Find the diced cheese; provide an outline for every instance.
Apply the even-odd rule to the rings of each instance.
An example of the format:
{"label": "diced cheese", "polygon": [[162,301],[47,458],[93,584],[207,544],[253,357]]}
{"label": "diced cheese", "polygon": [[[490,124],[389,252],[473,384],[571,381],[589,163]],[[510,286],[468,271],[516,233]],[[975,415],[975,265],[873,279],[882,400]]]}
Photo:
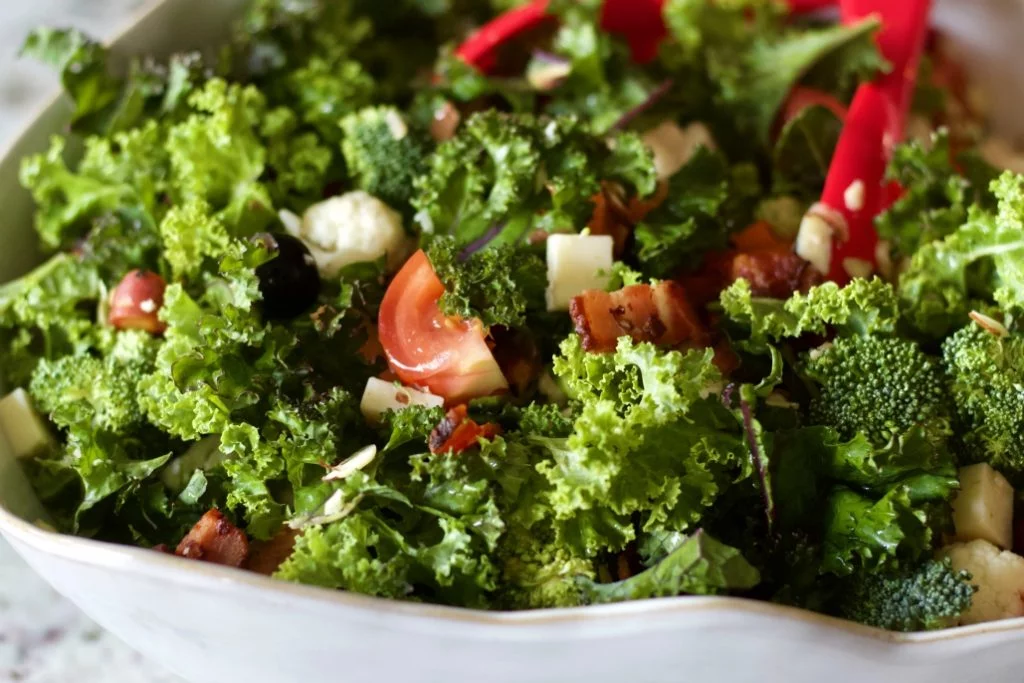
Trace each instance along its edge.
{"label": "diced cheese", "polygon": [[411,249],[411,243],[403,228],[401,216],[380,200],[365,192],[355,191],[313,205],[305,213],[299,225],[290,217],[282,219],[287,229],[305,243],[314,257],[320,272],[326,277],[333,277],[345,266],[360,262],[371,261],[386,256],[389,269],[395,270],[403,263]]}
{"label": "diced cheese", "polygon": [[691,124],[684,129],[672,121],[666,121],[643,134],[643,141],[653,153],[655,167],[659,179],[666,180],[683,168],[692,158],[699,147],[715,149],[715,143],[709,130],[703,123],[697,122]]}
{"label": "diced cheese", "polygon": [[943,549],[940,554],[950,558],[953,568],[958,571],[968,571],[972,576],[971,583],[979,589],[973,597],[971,608],[961,617],[960,622],[965,625],[1024,616],[1024,558],[1009,551],[1001,551],[995,546],[984,540],[976,540],[969,543],[954,544]]}
{"label": "diced cheese", "polygon": [[389,411],[398,411],[413,405],[432,407],[440,407],[444,405],[444,399],[439,396],[397,385],[393,382],[390,382],[376,378],[370,378],[367,383],[361,401],[360,408],[364,417],[371,423],[379,423],[383,415]]}
{"label": "diced cheese", "polygon": [[567,311],[572,299],[586,290],[597,289],[604,290],[607,286],[613,264],[613,254],[614,242],[612,237],[607,235],[573,235],[553,234],[546,240],[548,276],[547,305],[549,311]]}
{"label": "diced cheese", "polygon": [[959,469],[961,488],[953,502],[953,518],[957,541],[966,542],[981,539],[1005,549],[1013,546],[1013,533],[1014,489],[1004,476],[984,462]]}
{"label": "diced cheese", "polygon": [[36,410],[30,397],[23,389],[19,388],[0,400],[0,434],[5,436],[16,458],[32,458],[44,452],[53,446],[54,440],[42,418]]}

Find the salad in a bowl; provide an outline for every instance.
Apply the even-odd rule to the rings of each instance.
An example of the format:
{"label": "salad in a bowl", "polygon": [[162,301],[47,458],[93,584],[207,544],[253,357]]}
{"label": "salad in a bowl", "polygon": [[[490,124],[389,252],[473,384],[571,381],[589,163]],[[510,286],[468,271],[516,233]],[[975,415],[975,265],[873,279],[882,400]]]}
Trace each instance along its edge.
{"label": "salad in a bowl", "polygon": [[726,594],[793,605],[890,630],[918,631],[1024,615],[1024,527],[1015,525],[1016,487],[1024,482],[1024,176],[999,171],[983,158],[985,108],[940,36],[929,30],[929,0],[630,0],[395,0],[256,0],[229,40],[210,53],[137,60],[118,74],[102,46],[73,30],[39,29],[23,51],[58,68],[75,108],[69,132],[23,163],[21,181],[37,202],[36,226],[47,260],[0,290],[0,426],[58,530],[269,574],[279,579],[390,598],[499,610],[565,607],[668,596]]}

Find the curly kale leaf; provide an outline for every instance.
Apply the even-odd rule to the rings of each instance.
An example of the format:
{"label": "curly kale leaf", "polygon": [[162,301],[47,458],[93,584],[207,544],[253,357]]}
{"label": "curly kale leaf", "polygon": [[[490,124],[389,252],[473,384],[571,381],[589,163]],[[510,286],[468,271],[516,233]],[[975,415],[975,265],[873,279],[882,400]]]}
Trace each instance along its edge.
{"label": "curly kale leaf", "polygon": [[702,530],[698,530],[655,565],[632,577],[611,584],[602,584],[586,579],[579,581],[586,603],[595,604],[681,595],[712,595],[731,590],[746,590],[757,586],[760,581],[760,572],[746,560],[738,550],[718,542]]}
{"label": "curly kale leaf", "polygon": [[858,279],[843,288],[830,282],[813,288],[805,294],[797,293],[787,300],[754,297],[746,280],[740,279],[721,293],[720,302],[727,318],[755,343],[792,339],[809,334],[822,335],[834,328],[841,334],[869,334],[894,332],[899,318],[898,298],[892,287],[879,278],[870,280]]}
{"label": "curly kale leaf", "polygon": [[753,216],[754,203],[762,192],[756,169],[750,164],[740,164],[730,167],[724,156],[701,146],[690,161],[669,180],[668,199],[648,215],[635,229],[636,245],[636,258],[643,272],[653,277],[668,277],[686,268],[697,266],[707,251],[727,248],[729,235],[750,224]]}
{"label": "curly kale leaf", "polygon": [[413,204],[418,211],[417,220],[426,234],[455,236],[459,244],[465,245],[480,239],[493,230],[499,230],[495,243],[517,243],[535,229],[551,230],[585,225],[593,211],[592,197],[598,193],[601,181],[619,182],[632,194],[647,195],[654,191],[656,179],[651,155],[636,137],[625,133],[613,143],[590,132],[586,126],[574,118],[539,118],[528,115],[509,115],[488,111],[470,117],[456,137],[440,146],[432,158],[428,172],[417,180]]}
{"label": "curly kale leaf", "polygon": [[911,256],[922,246],[946,238],[968,221],[970,206],[978,205],[994,209],[994,202],[989,187],[997,174],[980,159],[974,159],[965,167],[973,173],[969,176],[963,175],[954,164],[948,131],[940,128],[927,144],[913,140],[895,148],[887,173],[887,180],[899,182],[905,193],[886,211],[877,218],[876,225],[880,237],[889,242],[895,255]]}
{"label": "curly kale leaf", "polygon": [[532,249],[524,245],[503,245],[483,250],[464,258],[453,239],[441,238],[432,242],[427,252],[434,270],[446,288],[439,304],[445,313],[467,319],[480,319],[486,328],[496,325],[519,327],[526,323],[528,312],[543,310],[547,275],[545,263]]}
{"label": "curly kale leaf", "polygon": [[967,221],[943,240],[924,245],[913,255],[908,269],[900,275],[899,292],[906,319],[921,333],[930,337],[941,338],[964,323],[973,299],[994,301],[1004,307],[1018,307],[1024,305],[1020,292],[1024,290],[1024,269],[1021,265],[1024,252],[1024,177],[1007,171],[991,185],[998,202],[998,211],[993,215],[974,205],[969,211]]}

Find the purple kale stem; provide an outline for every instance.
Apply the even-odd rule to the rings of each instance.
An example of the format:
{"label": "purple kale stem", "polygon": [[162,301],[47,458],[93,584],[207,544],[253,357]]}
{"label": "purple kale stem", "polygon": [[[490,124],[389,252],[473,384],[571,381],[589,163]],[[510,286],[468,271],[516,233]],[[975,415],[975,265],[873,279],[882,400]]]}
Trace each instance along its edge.
{"label": "purple kale stem", "polygon": [[661,83],[641,104],[627,112],[612,126],[612,130],[620,130],[624,129],[632,123],[635,119],[648,110],[668,93],[674,85],[674,80],[670,78]]}
{"label": "purple kale stem", "polygon": [[732,409],[732,396],[736,385],[733,383],[731,383],[726,386],[721,395],[721,401],[723,405],[727,408]]}
{"label": "purple kale stem", "polygon": [[751,406],[746,400],[741,399],[740,404],[746,436],[753,461],[761,482],[761,487],[769,528],[774,525],[776,513],[770,487],[768,468],[768,464],[760,448],[756,433]]}
{"label": "purple kale stem", "polygon": [[459,255],[459,260],[464,262],[476,253],[484,248],[501,233],[505,226],[504,221],[493,226],[481,237],[468,245]]}

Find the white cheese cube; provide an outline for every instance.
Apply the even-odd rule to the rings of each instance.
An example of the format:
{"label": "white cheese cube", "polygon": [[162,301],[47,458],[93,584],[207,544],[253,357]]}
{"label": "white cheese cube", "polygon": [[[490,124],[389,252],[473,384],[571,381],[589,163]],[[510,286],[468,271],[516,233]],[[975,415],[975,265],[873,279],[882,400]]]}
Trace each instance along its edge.
{"label": "white cheese cube", "polygon": [[5,436],[16,458],[32,458],[42,453],[53,446],[54,441],[44,421],[35,408],[30,397],[23,389],[18,388],[0,401],[0,435]]}
{"label": "white cheese cube", "polygon": [[326,277],[333,277],[345,266],[386,256],[389,269],[396,270],[410,253],[411,243],[403,228],[401,216],[380,200],[363,191],[354,191],[313,205],[305,213],[299,225],[290,217],[284,220],[286,229],[305,243],[316,261],[320,273]]}
{"label": "white cheese cube", "polygon": [[379,423],[383,415],[390,410],[398,411],[413,405],[417,405],[429,407],[443,407],[444,399],[439,396],[401,386],[394,383],[376,378],[369,378],[361,400],[360,408],[363,415],[370,423]]}
{"label": "white cheese cube", "polygon": [[567,311],[572,299],[586,290],[597,289],[603,290],[607,287],[613,263],[614,242],[612,236],[574,235],[553,234],[546,240],[548,275],[547,305],[549,311]]}
{"label": "white cheese cube", "polygon": [[941,555],[949,557],[954,570],[969,572],[972,576],[971,583],[980,589],[973,595],[972,606],[960,619],[960,623],[965,625],[1024,616],[1024,558],[1009,551],[1001,551],[995,546],[985,540],[976,540],[969,543],[958,543],[942,549]]}
{"label": "white cheese cube", "polygon": [[1013,533],[1014,490],[1006,478],[985,462],[959,469],[961,488],[952,504],[956,541],[965,542],[981,539],[1005,549],[1013,546]]}
{"label": "white cheese cube", "polygon": [[703,123],[697,122],[690,124],[684,129],[672,121],[666,121],[643,134],[643,141],[653,154],[655,168],[659,179],[666,180],[683,168],[692,158],[699,147],[715,148],[715,143],[709,130]]}

